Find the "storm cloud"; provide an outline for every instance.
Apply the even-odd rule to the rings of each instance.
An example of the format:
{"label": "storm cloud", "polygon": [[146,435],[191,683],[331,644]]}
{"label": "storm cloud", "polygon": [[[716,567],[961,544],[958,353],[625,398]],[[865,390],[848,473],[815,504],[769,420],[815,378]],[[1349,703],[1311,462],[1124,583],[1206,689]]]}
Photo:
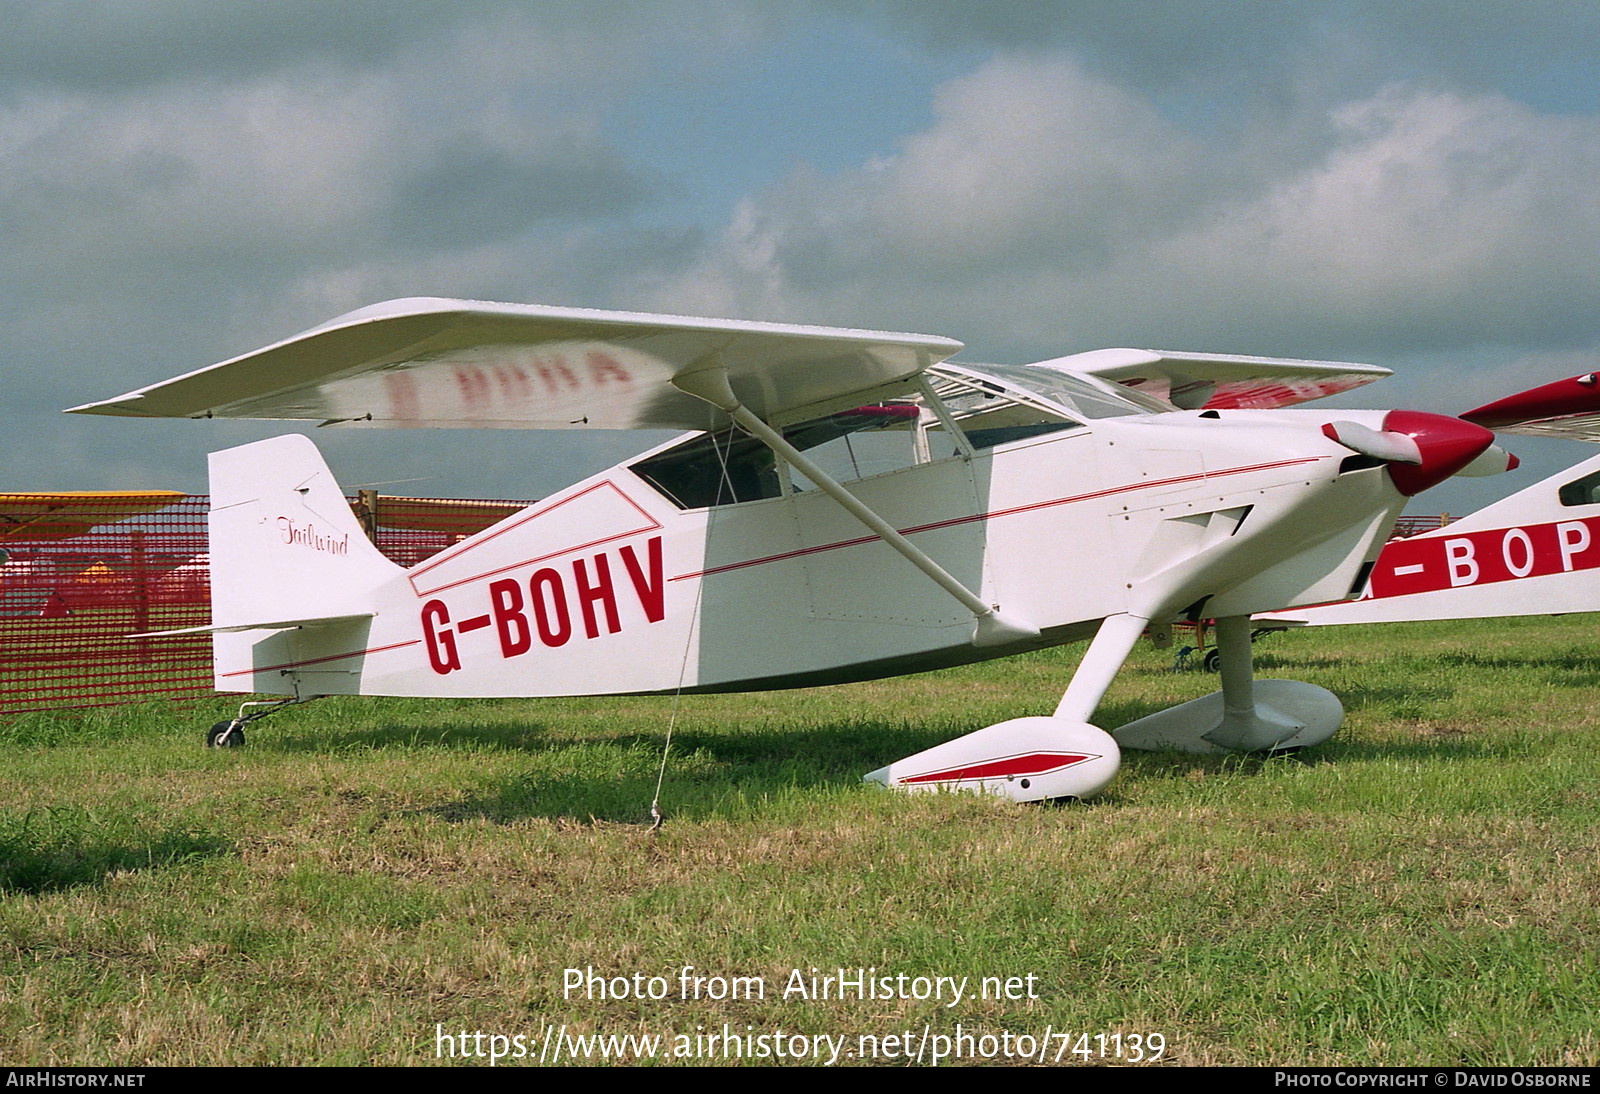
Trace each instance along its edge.
{"label": "storm cloud", "polygon": [[[1600,364],[1594,286],[1600,273],[1600,83],[1586,49],[1600,16],[1582,4],[1208,3],[673,3],[249,4],[138,0],[95,5],[0,4],[9,30],[0,46],[0,344],[10,380],[8,458],[12,488],[203,487],[204,451],[283,430],[266,425],[63,418],[61,409],[229,357],[381,298],[429,294],[917,330],[964,339],[973,359],[1024,360],[1112,344],[1376,361],[1400,376],[1356,401],[1449,410]],[[419,493],[536,496],[639,446],[647,437],[326,432],[317,436],[347,484],[408,480]]]}

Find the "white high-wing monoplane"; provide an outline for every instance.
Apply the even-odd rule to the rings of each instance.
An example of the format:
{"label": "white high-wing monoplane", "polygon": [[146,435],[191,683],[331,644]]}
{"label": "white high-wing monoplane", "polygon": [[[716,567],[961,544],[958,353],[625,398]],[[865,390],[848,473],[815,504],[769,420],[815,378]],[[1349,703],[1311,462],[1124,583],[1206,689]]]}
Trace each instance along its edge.
{"label": "white high-wing monoplane", "polygon": [[[1595,457],[1560,472],[1445,527],[1386,543],[1359,599],[1274,614],[1273,622],[1319,625],[1544,615],[1600,610],[1600,457]],[[1504,433],[1600,441],[1600,374],[1590,373],[1534,388],[1463,413],[1462,418]]]}
{"label": "white high-wing monoplane", "polygon": [[[388,562],[363,536],[337,483],[308,438],[290,434],[211,455],[213,627],[217,689],[280,695],[546,696],[763,690],[888,677],[1093,637],[1054,714],[1004,721],[890,764],[866,777],[900,788],[978,788],[1022,801],[1088,795],[1110,781],[1125,747],[1255,751],[1314,745],[1338,729],[1343,707],[1326,689],[1288,680],[1253,681],[1248,638],[1252,613],[1341,599],[1360,589],[1405,498],[1456,473],[1504,470],[1508,458],[1484,427],[1421,412],[1279,410],[1372,381],[1389,370],[1366,365],[1112,349],[1017,366],[949,364],[961,343],[925,335],[412,298],[364,308],[265,349],[74,411],[93,414],[322,420],[323,425],[693,430],[527,508],[407,570]],[[1216,618],[1223,691],[1105,732],[1088,722],[1127,654],[1146,628],[1199,617]],[[213,730],[212,743],[235,743],[244,716]]]}

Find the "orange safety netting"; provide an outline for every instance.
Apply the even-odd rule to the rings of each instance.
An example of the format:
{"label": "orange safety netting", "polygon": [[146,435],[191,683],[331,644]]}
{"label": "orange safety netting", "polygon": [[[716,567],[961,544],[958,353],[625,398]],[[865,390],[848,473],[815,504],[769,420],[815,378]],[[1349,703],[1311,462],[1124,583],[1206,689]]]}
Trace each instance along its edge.
{"label": "orange safety netting", "polygon": [[[209,635],[130,639],[135,634],[209,625],[210,621],[206,519],[208,496],[151,491],[61,494],[0,494],[0,713],[109,705],[145,699],[208,694],[212,689]],[[529,504],[521,501],[471,501],[378,497],[366,492],[351,501],[353,509],[384,554],[407,568]]]}
{"label": "orange safety netting", "polygon": [[1456,519],[1447,514],[1421,516],[1402,516],[1398,518],[1390,535],[1390,539],[1403,538],[1446,527]]}

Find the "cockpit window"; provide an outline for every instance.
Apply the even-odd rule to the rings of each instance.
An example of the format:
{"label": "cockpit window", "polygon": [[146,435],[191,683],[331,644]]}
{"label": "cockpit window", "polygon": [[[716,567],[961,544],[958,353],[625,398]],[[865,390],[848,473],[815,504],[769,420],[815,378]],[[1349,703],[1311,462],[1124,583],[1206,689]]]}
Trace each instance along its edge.
{"label": "cockpit window", "polygon": [[[692,509],[782,496],[785,477],[774,454],[764,443],[735,429],[701,435],[632,465],[632,470],[682,508]],[[920,418],[920,408],[909,403],[887,403],[851,409],[785,428],[784,439],[839,479],[854,479],[912,464],[910,459],[888,461],[894,466],[876,466],[883,461],[882,445],[873,445],[868,436],[887,431],[900,431],[901,449],[910,446],[909,424]],[[829,449],[839,450],[831,455],[844,457],[842,468],[838,459],[827,459]],[[791,482],[793,488],[804,489],[802,484]]]}
{"label": "cockpit window", "polygon": [[1141,414],[1168,412],[1172,407],[1136,390],[1092,377],[1067,373],[1048,367],[1033,366],[983,365],[970,371],[992,375],[1019,389],[1044,398],[1087,419],[1096,419]]}
{"label": "cockpit window", "polygon": [[681,508],[692,509],[779,496],[779,483],[773,451],[754,438],[729,429],[715,434],[704,434],[632,465],[633,471]]}
{"label": "cockpit window", "polygon": [[[1082,426],[1082,420],[1007,383],[977,370],[940,369],[930,370],[928,377],[934,392],[973,448],[980,449]],[[935,420],[929,432],[943,434],[943,426]]]}
{"label": "cockpit window", "polygon": [[[932,405],[919,393],[869,406],[858,407],[784,427],[783,436],[833,479],[852,481],[982,449],[1082,427],[1084,420],[1170,409],[1159,403],[1147,408],[1114,387],[1045,369],[989,365],[978,369],[941,365],[925,374],[938,406]],[[784,496],[814,488],[804,475],[783,465],[764,444],[734,428],[693,437],[631,465],[633,471],[681,508],[694,509]],[[961,438],[951,437],[945,423],[953,424]]]}
{"label": "cockpit window", "polygon": [[1596,471],[1560,486],[1558,495],[1561,504],[1567,507],[1600,504],[1600,471]]}

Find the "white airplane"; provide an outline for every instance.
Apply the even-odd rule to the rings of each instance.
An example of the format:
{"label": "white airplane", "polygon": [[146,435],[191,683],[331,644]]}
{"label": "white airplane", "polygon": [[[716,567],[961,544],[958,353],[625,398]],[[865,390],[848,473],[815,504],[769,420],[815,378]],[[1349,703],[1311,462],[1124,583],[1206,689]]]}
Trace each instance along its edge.
{"label": "white airplane", "polygon": [[[1358,600],[1274,613],[1272,621],[1320,625],[1543,615],[1600,610],[1600,457],[1590,458],[1445,527],[1386,543]],[[1501,432],[1600,441],[1600,377],[1591,373],[1538,387],[1464,413],[1461,417]]]}
{"label": "white airplane", "polygon": [[[1093,638],[1053,715],[1006,720],[892,763],[865,777],[900,789],[967,788],[1025,800],[1089,796],[1111,781],[1124,747],[1254,751],[1302,747],[1328,738],[1343,718],[1337,697],[1308,683],[1252,680],[1250,616],[1354,595],[1407,497],[1459,472],[1493,473],[1509,463],[1487,428],[1419,412],[1280,410],[1387,375],[1370,365],[1111,349],[1017,366],[950,364],[961,343],[934,336],[422,298],[373,305],[253,353],[72,411],[92,414],[321,420],[323,425],[621,429],[670,427],[693,431],[559,492],[406,570],[388,561],[363,537],[340,488],[309,439],[291,434],[211,454],[213,626],[217,690],[303,698],[340,694],[479,697],[708,692],[788,688],[894,676]],[[1145,629],[1199,617],[1216,618],[1223,690],[1105,733],[1089,721],[1129,651]],[[242,716],[213,728],[211,744],[237,744]]]}

